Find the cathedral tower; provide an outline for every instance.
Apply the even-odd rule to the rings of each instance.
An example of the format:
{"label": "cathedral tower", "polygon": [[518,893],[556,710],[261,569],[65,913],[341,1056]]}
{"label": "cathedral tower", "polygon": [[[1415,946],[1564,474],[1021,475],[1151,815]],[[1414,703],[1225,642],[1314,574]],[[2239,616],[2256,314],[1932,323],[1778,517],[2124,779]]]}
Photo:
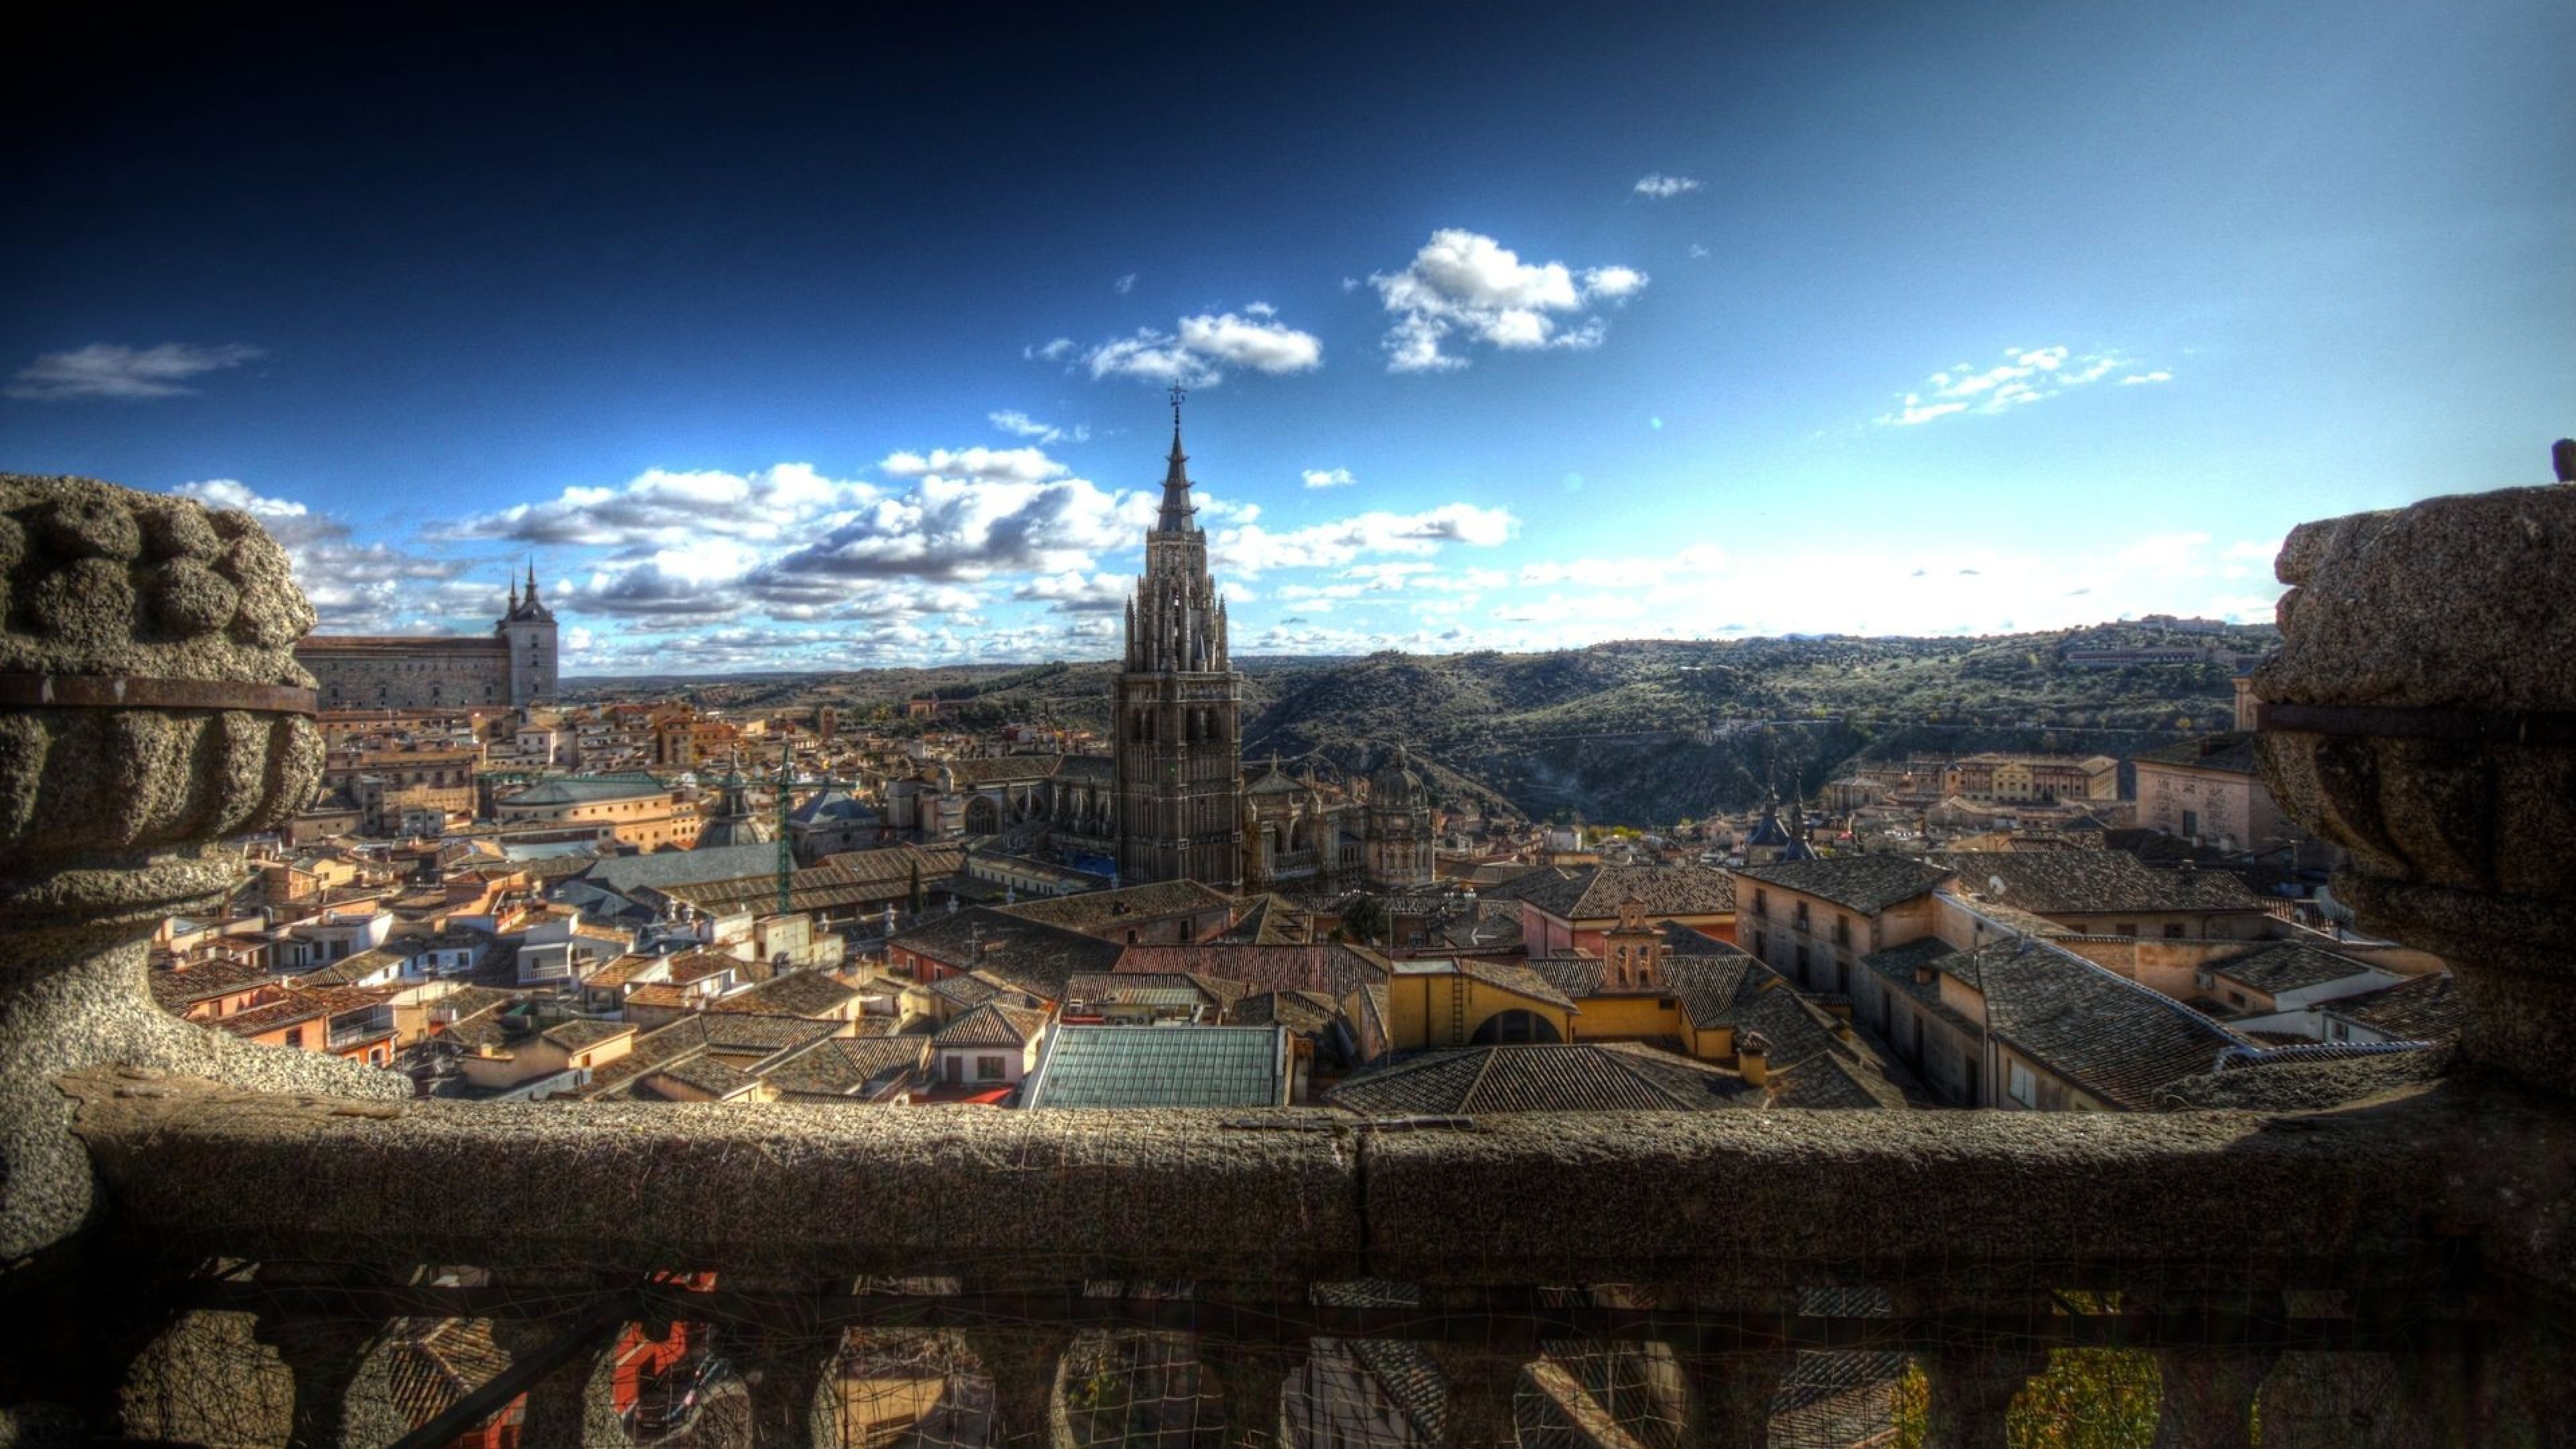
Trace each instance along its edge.
{"label": "cathedral tower", "polygon": [[557,696],[557,660],[558,626],[551,610],[540,602],[538,583],[531,563],[528,570],[525,597],[520,598],[514,584],[509,610],[496,625],[495,633],[506,646],[509,683],[509,703],[520,707],[553,702]]}
{"label": "cathedral tower", "polygon": [[1243,802],[1239,723],[1243,679],[1230,668],[1225,607],[1209,575],[1204,531],[1196,527],[1180,433],[1181,388],[1171,391],[1175,429],[1158,519],[1146,538],[1146,567],[1127,610],[1124,667],[1115,687],[1114,712],[1119,872],[1125,883],[1191,879],[1228,891],[1240,888]]}

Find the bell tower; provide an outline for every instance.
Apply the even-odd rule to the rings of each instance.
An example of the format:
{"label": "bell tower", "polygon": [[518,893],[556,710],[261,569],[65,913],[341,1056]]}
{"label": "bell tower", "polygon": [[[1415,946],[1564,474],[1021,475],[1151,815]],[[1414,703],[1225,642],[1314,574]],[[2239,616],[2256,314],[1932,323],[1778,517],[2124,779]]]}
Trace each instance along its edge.
{"label": "bell tower", "polygon": [[1118,861],[1122,881],[1195,880],[1225,890],[1239,889],[1242,878],[1243,785],[1240,766],[1242,677],[1230,668],[1225,607],[1208,572],[1205,533],[1195,525],[1180,424],[1183,388],[1171,388],[1174,432],[1158,519],[1146,536],[1146,566],[1126,613],[1124,662],[1114,694]]}

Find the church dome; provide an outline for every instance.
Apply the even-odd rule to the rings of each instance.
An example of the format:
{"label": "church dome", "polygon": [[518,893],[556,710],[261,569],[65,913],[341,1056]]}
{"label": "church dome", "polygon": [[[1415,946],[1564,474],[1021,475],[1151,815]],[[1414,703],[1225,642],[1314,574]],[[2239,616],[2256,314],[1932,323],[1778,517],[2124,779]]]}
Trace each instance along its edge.
{"label": "church dome", "polygon": [[718,813],[702,827],[694,844],[701,849],[768,843],[774,839],[772,829],[751,807],[746,783],[738,771],[728,773],[723,783],[723,794]]}
{"label": "church dome", "polygon": [[1408,810],[1426,807],[1428,803],[1427,791],[1421,778],[1410,769],[1406,752],[1399,746],[1392,761],[1370,777],[1370,803],[1375,808],[1383,810]]}

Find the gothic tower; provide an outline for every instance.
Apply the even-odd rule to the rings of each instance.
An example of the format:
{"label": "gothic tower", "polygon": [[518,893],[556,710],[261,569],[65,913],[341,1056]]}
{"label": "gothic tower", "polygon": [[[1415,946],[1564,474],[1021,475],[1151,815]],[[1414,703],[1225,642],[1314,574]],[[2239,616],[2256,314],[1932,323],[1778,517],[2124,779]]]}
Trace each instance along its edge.
{"label": "gothic tower", "polygon": [[557,698],[557,623],[550,609],[540,602],[538,585],[531,562],[523,600],[514,587],[509,610],[496,625],[496,634],[505,642],[508,659],[509,703],[520,708]]}
{"label": "gothic tower", "polygon": [[1146,567],[1127,610],[1124,667],[1115,687],[1114,712],[1119,873],[1125,883],[1191,879],[1228,891],[1240,888],[1243,803],[1239,723],[1243,679],[1230,668],[1225,607],[1208,572],[1205,533],[1196,526],[1180,433],[1181,388],[1172,392],[1175,428],[1159,516],[1146,538]]}

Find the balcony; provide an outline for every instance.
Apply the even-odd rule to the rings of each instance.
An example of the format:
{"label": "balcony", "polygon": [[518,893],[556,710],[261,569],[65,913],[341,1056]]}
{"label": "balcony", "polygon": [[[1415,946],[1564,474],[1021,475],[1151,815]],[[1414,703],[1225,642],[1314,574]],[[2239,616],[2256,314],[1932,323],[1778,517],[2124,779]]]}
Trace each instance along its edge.
{"label": "balcony", "polygon": [[[309,721],[262,693],[309,616],[275,572],[245,567],[244,611],[203,688],[13,709],[11,728],[43,732],[46,799],[2,836],[0,1301],[38,1331],[0,1363],[0,1410],[21,1439],[245,1445],[486,1445],[623,1444],[650,1417],[681,1441],[738,1444],[1404,1444],[1639,1449],[1807,1443],[1817,1404],[1859,1403],[1837,1441],[1997,1446],[2052,1428],[2099,1443],[2413,1445],[2563,1442],[2576,1412],[2567,1306],[2576,1301],[2576,1055],[2564,1049],[2576,907],[2569,677],[2469,654],[2567,637],[2576,576],[2576,490],[2523,490],[2311,527],[2284,550],[2289,645],[2267,673],[2269,768],[2285,806],[2356,855],[2341,892],[2376,927],[2450,956],[2473,1003],[2471,1031],[2449,1067],[2328,1109],[2117,1114],[1922,1112],[1583,1114],[1373,1122],[1316,1110],[1132,1113],[409,1101],[384,1075],[313,1053],[266,1052],[156,1014],[140,977],[153,922],[224,890],[228,869],[189,850],[291,811],[319,764]],[[2340,1103],[2358,1064],[2325,1062],[2282,1079]],[[2390,704],[2335,697],[2347,680],[2397,678],[2417,693]],[[717,1347],[646,1373],[651,1348],[700,1334]],[[667,1388],[668,1373],[721,1357],[692,1399]],[[102,489],[90,506],[193,508]],[[61,640],[63,677],[105,671]]]}

